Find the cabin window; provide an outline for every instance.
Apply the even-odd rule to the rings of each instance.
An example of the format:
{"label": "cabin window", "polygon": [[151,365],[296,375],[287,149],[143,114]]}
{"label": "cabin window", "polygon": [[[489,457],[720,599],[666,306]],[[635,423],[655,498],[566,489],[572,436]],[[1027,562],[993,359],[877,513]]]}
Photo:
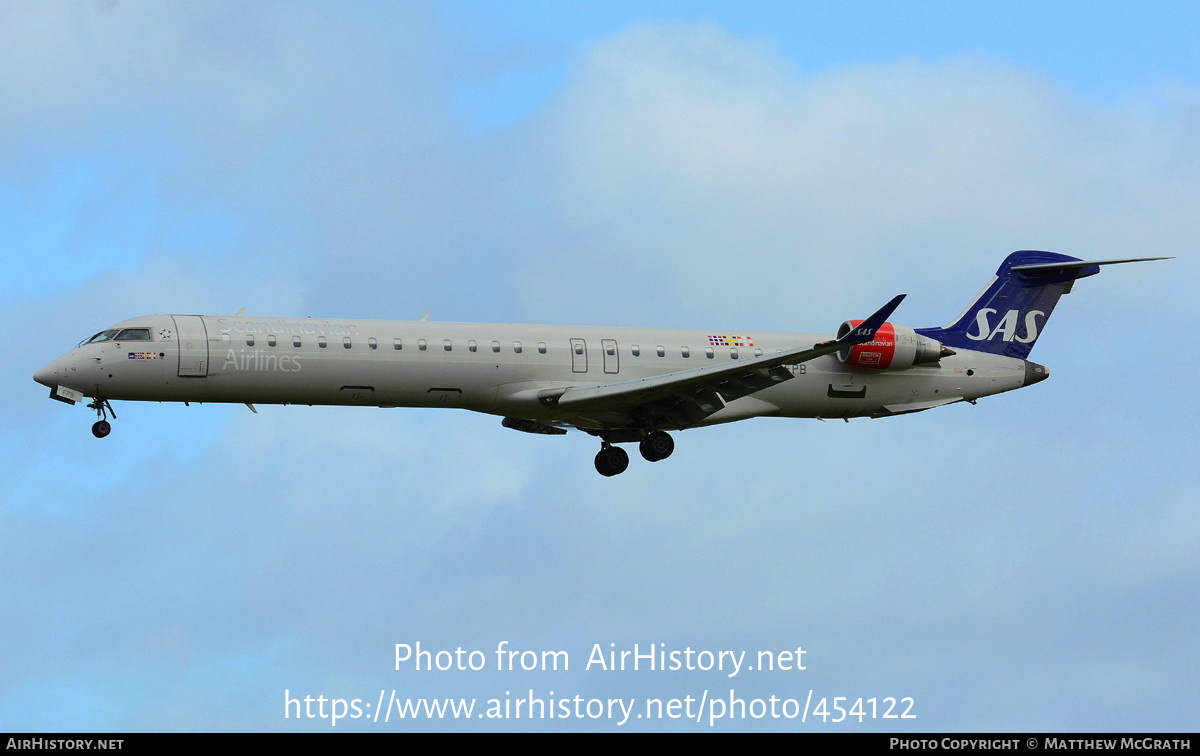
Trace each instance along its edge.
{"label": "cabin window", "polygon": [[706,357],[709,359],[714,359],[714,349],[711,347],[706,347],[705,350]]}
{"label": "cabin window", "polygon": [[[226,333],[221,335],[221,342],[223,346],[228,347],[231,345],[231,339],[230,335]],[[95,341],[95,339],[92,340]]]}
{"label": "cabin window", "polygon": [[737,349],[735,348],[731,348],[730,351],[730,355],[731,359],[737,359],[739,358],[739,354]]}
{"label": "cabin window", "polygon": [[149,329],[143,328],[127,328],[121,331],[115,336],[116,340],[150,340],[150,336]]}
{"label": "cabin window", "polygon": [[631,352],[632,356],[636,357],[640,356],[640,345],[631,345]]}
{"label": "cabin window", "polygon": [[427,348],[427,343],[425,339],[418,339],[418,349],[421,351],[425,351]]}
{"label": "cabin window", "polygon": [[394,350],[398,351],[402,349],[402,340],[399,338],[393,338],[393,344]]}
{"label": "cabin window", "polygon": [[760,357],[764,354],[761,348],[755,348],[754,353],[755,357]]}
{"label": "cabin window", "polygon": [[443,346],[444,350],[448,352],[452,350],[452,343],[450,339],[443,339]]}
{"label": "cabin window", "polygon": [[252,347],[254,346],[255,342],[254,336],[251,334],[246,334],[246,345]]}
{"label": "cabin window", "polygon": [[371,336],[368,340],[368,345],[370,349],[375,350],[378,346],[377,339]]}
{"label": "cabin window", "polygon": [[608,356],[615,356],[615,344],[610,343],[605,346],[605,351]]}
{"label": "cabin window", "polygon": [[277,340],[275,334],[270,334],[267,338],[268,345],[274,348],[277,344]]}
{"label": "cabin window", "polygon": [[690,358],[690,348],[686,346],[681,346],[681,354],[683,358]]}
{"label": "cabin window", "polygon": [[325,336],[318,336],[318,346],[321,348],[327,348],[327,340]]}
{"label": "cabin window", "polygon": [[656,352],[659,357],[665,357],[665,347],[661,345],[656,345]]}
{"label": "cabin window", "polygon": [[343,345],[345,349],[349,349],[352,347],[352,343],[351,338],[347,336],[348,337],[343,337]]}
{"label": "cabin window", "polygon": [[468,343],[468,348],[469,352],[475,353],[477,350],[477,342],[474,340],[468,340],[467,345]]}
{"label": "cabin window", "polygon": [[501,348],[499,341],[492,341],[491,343],[492,351],[495,353],[499,353]]}
{"label": "cabin window", "polygon": [[294,347],[300,347],[302,343],[301,337],[298,335],[294,335],[292,342]]}
{"label": "cabin window", "polygon": [[538,342],[537,344],[538,352],[541,354],[547,354],[547,345],[543,342]]}
{"label": "cabin window", "polygon": [[584,355],[584,347],[582,343],[574,343],[574,351],[576,355]]}
{"label": "cabin window", "polygon": [[518,341],[513,341],[513,348],[515,353],[520,354],[522,353],[522,344]]}

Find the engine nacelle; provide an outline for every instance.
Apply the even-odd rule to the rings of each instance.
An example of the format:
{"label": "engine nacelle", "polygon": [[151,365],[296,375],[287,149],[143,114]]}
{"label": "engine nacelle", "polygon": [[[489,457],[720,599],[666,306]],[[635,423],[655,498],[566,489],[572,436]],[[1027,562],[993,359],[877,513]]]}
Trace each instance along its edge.
{"label": "engine nacelle", "polygon": [[[885,322],[876,332],[872,341],[839,350],[837,355],[840,362],[858,367],[881,370],[899,370],[922,364],[932,363],[956,353],[935,340],[919,334],[909,327]],[[858,320],[843,322],[838,331],[838,338],[843,337],[864,321]]]}

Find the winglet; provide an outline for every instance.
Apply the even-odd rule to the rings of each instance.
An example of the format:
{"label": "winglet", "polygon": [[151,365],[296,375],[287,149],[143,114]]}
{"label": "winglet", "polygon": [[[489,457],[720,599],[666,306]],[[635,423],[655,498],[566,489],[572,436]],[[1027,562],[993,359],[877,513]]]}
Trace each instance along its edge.
{"label": "winglet", "polygon": [[876,332],[887,320],[907,295],[902,294],[896,296],[884,306],[847,333],[839,338],[835,343],[846,345],[852,345],[866,343],[873,340]]}

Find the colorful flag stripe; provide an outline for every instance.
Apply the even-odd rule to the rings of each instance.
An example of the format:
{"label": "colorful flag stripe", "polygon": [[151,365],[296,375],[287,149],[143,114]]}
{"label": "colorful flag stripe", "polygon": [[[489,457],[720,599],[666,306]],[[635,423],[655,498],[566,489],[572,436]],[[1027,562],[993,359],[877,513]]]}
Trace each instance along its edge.
{"label": "colorful flag stripe", "polygon": [[743,346],[754,347],[753,337],[741,336],[710,335],[707,337],[710,345],[721,346],[739,347]]}

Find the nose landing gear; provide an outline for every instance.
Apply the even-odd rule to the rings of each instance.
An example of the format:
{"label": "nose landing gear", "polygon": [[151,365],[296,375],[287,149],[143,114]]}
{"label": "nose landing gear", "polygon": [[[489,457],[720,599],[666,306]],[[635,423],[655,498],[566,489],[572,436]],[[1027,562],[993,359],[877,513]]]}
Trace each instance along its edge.
{"label": "nose landing gear", "polygon": [[97,398],[92,402],[86,406],[90,409],[95,409],[100,419],[94,423],[91,430],[93,435],[97,438],[103,438],[110,434],[111,430],[111,425],[107,420],[107,413],[111,413],[113,418],[116,419],[117,415],[107,399]]}

